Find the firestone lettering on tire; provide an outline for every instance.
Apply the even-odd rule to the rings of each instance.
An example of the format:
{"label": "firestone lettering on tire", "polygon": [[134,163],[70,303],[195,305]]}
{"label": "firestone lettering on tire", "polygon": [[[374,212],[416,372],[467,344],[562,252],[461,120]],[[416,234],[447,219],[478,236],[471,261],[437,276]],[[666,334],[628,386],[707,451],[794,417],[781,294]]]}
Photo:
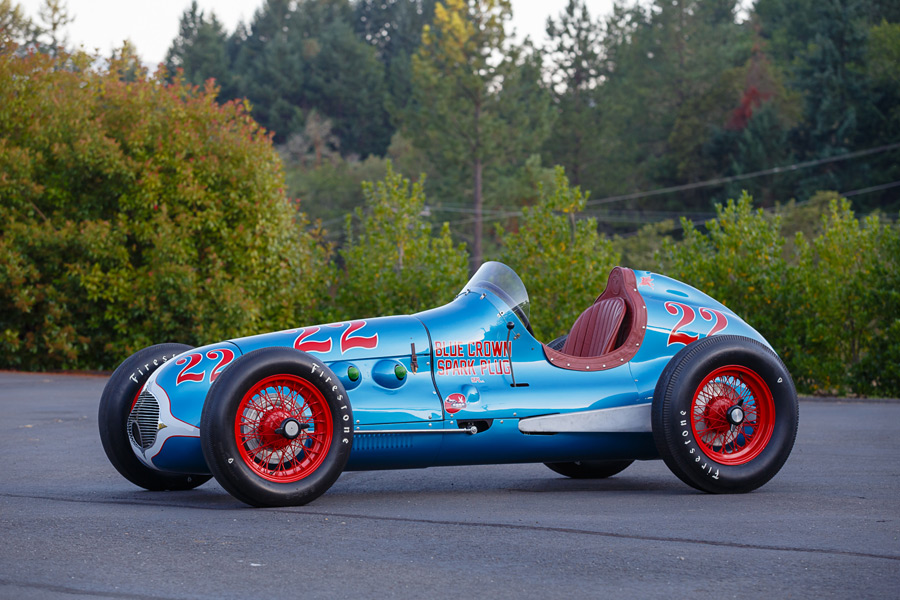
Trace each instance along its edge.
{"label": "firestone lettering on tire", "polygon": [[[129,377],[134,383],[139,383],[138,378],[146,375],[145,371],[138,367]],[[172,354],[170,355],[166,354],[152,361],[155,368],[159,366],[159,359],[164,363],[170,359],[175,358],[179,354]],[[144,365],[146,371],[150,372],[149,364]]]}

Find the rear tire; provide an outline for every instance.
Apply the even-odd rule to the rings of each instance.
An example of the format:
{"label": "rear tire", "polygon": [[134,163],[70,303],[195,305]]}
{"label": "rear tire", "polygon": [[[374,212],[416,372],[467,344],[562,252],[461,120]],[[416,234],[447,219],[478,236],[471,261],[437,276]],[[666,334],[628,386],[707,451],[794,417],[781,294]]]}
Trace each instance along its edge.
{"label": "rear tire", "polygon": [[543,463],[549,468],[555,472],[568,477],[578,479],[601,479],[610,477],[619,473],[635,462],[631,460],[611,460],[609,461],[583,461],[552,463]]}
{"label": "rear tire", "polygon": [[790,375],[779,357],[770,349],[758,341],[738,336],[716,335],[688,345],[674,356],[664,370],[656,386],[652,407],[652,431],[659,454],[675,475],[693,488],[712,493],[739,493],[752,491],[766,483],[781,469],[792,449],[798,428],[798,407],[796,391]]}
{"label": "rear tire", "polygon": [[127,430],[127,420],[140,392],[152,373],[166,362],[193,347],[182,344],[169,343],[150,346],[137,352],[123,362],[109,379],[101,396],[98,414],[98,423],[101,442],[108,458],[121,475],[136,485],[152,491],[193,489],[209,480],[210,475],[198,475],[167,473],[149,468],[138,459],[133,449]]}
{"label": "rear tire", "polygon": [[337,377],[320,361],[303,352],[286,348],[264,348],[247,354],[239,359],[214,382],[207,395],[201,418],[201,444],[204,456],[217,481],[237,499],[254,506],[299,506],[314,500],[330,488],[342,472],[350,455],[353,437],[352,410],[345,390]]}

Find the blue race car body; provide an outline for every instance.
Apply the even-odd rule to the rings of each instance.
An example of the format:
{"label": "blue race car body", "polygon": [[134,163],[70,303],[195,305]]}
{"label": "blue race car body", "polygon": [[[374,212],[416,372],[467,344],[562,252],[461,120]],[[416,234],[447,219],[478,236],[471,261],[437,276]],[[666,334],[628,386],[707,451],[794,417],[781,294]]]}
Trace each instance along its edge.
{"label": "blue race car body", "polygon": [[[518,275],[501,263],[485,263],[452,302],[420,313],[306,327],[226,341],[178,353],[172,352],[133,368],[129,380],[143,382],[127,416],[128,448],[146,469],[167,474],[209,475],[212,449],[202,443],[205,404],[216,381],[241,365],[243,358],[278,348],[311,358],[311,375],[325,376],[344,409],[333,409],[334,442],[350,449],[340,470],[396,469],[451,465],[533,462],[574,464],[660,458],[661,452],[653,430],[654,395],[660,404],[658,383],[678,353],[708,337],[751,340],[774,357],[763,337],[726,307],[690,286],[655,273],[615,268],[601,300],[614,300],[622,315],[610,335],[608,350],[596,356],[573,353],[571,340],[548,345],[534,339],[528,321],[528,295]],[[755,408],[738,399],[753,383],[737,383],[704,404],[706,417],[696,417],[691,439],[708,442],[710,458],[721,450],[725,467],[762,426],[743,421],[721,425],[722,438],[711,442],[707,428],[737,405],[742,413]],[[297,417],[300,439],[325,427]],[[235,494],[249,503],[267,505],[275,502]],[[241,439],[242,429],[238,422],[228,434]],[[265,443],[288,443],[269,432]],[[249,462],[254,454],[237,450]],[[743,468],[753,462],[752,458],[736,465]],[[266,480],[280,481],[270,473]],[[756,395],[767,394],[756,386]],[[720,384],[707,384],[707,391]]]}

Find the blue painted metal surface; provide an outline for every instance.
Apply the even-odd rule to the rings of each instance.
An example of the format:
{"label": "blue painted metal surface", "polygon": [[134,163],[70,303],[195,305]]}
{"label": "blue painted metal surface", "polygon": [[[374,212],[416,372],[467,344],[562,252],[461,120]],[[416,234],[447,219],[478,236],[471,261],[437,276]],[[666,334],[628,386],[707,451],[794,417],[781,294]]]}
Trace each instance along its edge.
{"label": "blue painted metal surface", "polygon": [[[446,305],[409,316],[395,316],[307,327],[232,340],[185,352],[155,372],[145,388],[153,390],[161,406],[160,419],[166,426],[155,447],[139,458],[155,469],[193,473],[207,472],[199,444],[200,417],[208,389],[218,375],[252,350],[276,346],[297,348],[325,362],[342,381],[350,399],[356,433],[347,470],[423,467],[445,465],[656,458],[652,436],[646,432],[525,434],[517,429],[520,418],[650,403],[656,382],[671,357],[688,343],[709,335],[724,333],[740,335],[766,342],[759,334],[726,307],[692,287],[655,273],[635,271],[638,292],[646,305],[648,324],[636,356],[619,366],[600,371],[569,370],[549,362],[542,345],[527,329],[527,294],[517,276],[507,267],[493,263],[496,282],[478,281],[477,274],[458,297]],[[457,433],[461,427],[478,426],[478,434]],[[411,433],[366,434],[377,430],[407,431]]]}

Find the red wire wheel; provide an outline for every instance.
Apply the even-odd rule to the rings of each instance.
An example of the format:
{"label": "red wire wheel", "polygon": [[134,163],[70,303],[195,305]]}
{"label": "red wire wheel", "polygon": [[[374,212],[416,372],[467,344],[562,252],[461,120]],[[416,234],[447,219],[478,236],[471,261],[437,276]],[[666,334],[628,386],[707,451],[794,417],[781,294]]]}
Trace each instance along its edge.
{"label": "red wire wheel", "polygon": [[[333,440],[333,423],[328,404],[323,394],[307,380],[293,375],[282,374],[268,377],[256,383],[244,395],[235,414],[234,432],[240,457],[257,475],[269,481],[280,483],[294,483],[317,471],[325,458]],[[278,430],[291,420],[300,426],[296,437],[291,438]]]}
{"label": "red wire wheel", "polygon": [[673,473],[685,483],[699,490],[712,493],[746,493],[762,486],[778,473],[790,454],[796,437],[799,415],[796,391],[789,373],[783,363],[770,347],[757,340],[737,335],[717,334],[689,344],[677,352],[662,371],[655,387],[651,411],[651,422],[653,438],[660,456]]}
{"label": "red wire wheel", "polygon": [[254,506],[299,506],[309,503],[327,491],[343,472],[353,447],[352,410],[346,391],[337,376],[322,362],[306,353],[292,348],[269,347],[252,351],[237,359],[222,372],[207,392],[200,420],[201,449],[210,470],[222,487],[239,500]]}
{"label": "red wire wheel", "polygon": [[[723,465],[741,465],[750,462],[761,453],[771,439],[775,420],[775,408],[772,394],[768,386],[756,372],[744,366],[730,365],[713,370],[701,383],[694,394],[691,410],[691,423],[694,436],[707,456]],[[729,418],[729,411],[737,412],[741,417],[739,422]]]}

